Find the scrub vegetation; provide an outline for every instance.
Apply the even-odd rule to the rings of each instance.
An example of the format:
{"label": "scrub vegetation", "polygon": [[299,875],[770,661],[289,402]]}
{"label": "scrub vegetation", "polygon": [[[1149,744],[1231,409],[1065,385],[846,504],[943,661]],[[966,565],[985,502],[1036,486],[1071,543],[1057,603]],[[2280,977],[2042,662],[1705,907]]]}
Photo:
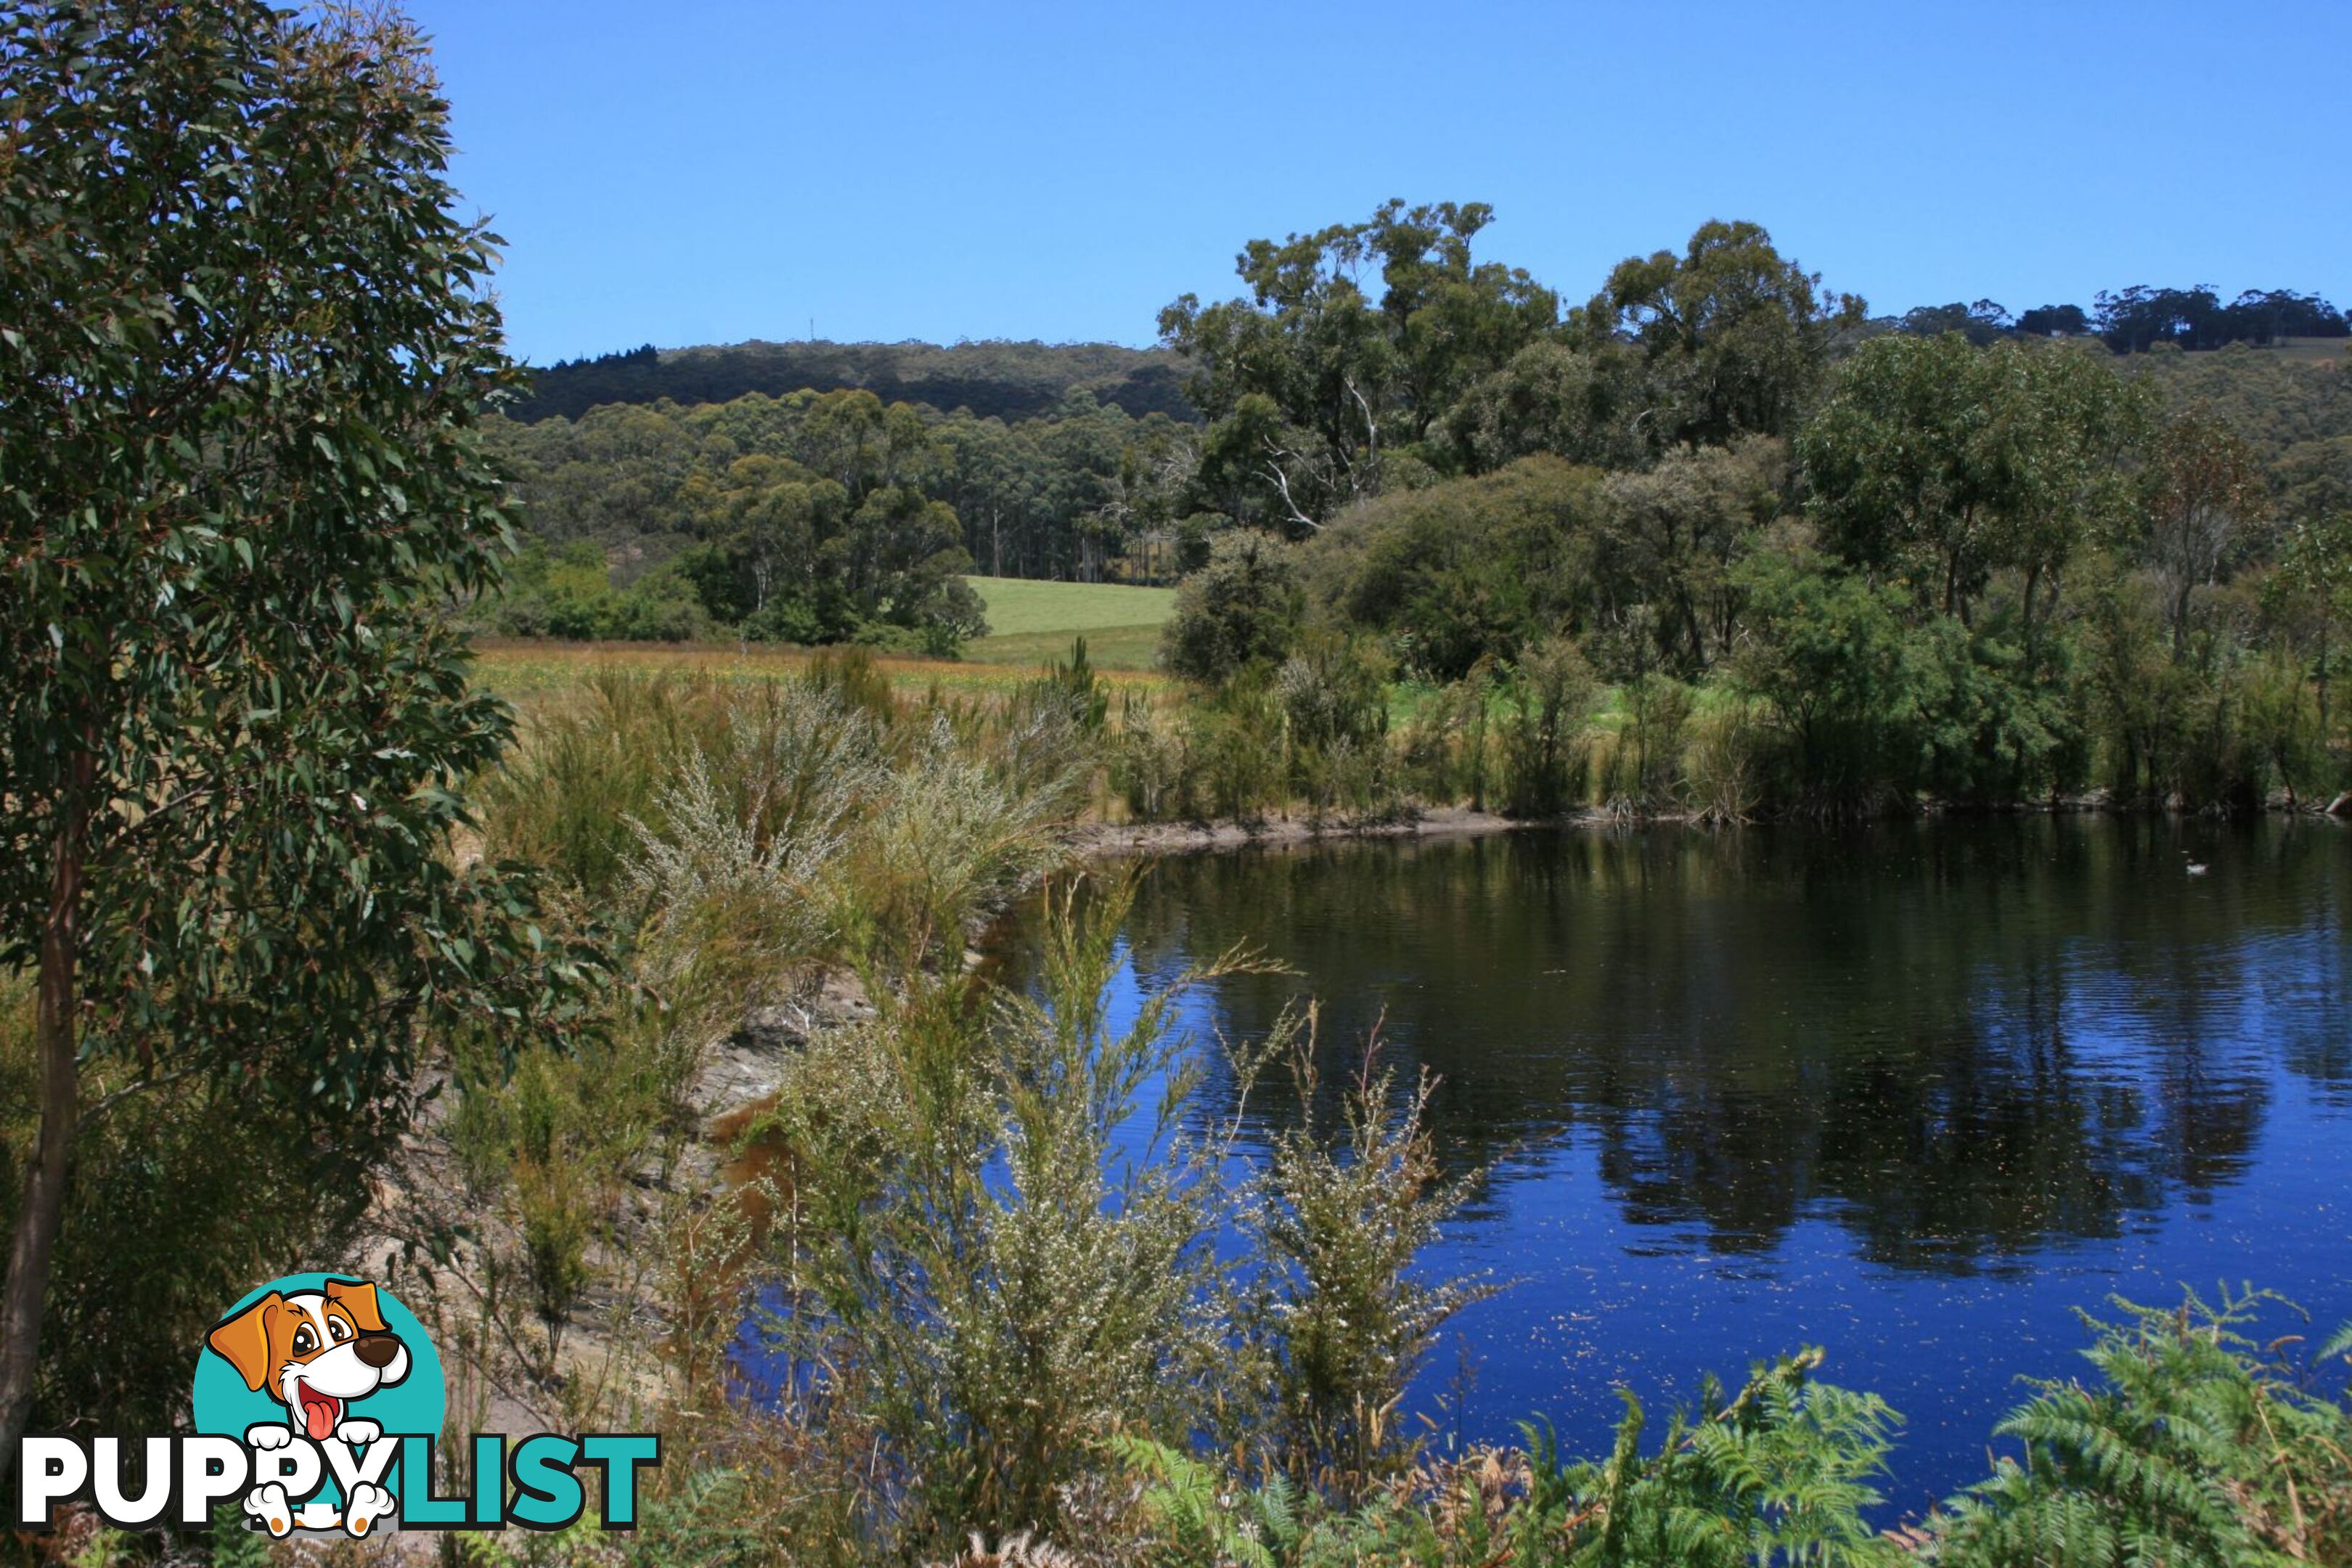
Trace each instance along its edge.
{"label": "scrub vegetation", "polygon": [[[0,692],[0,1110],[10,1234],[0,1433],[177,1428],[205,1324],[251,1282],[305,1267],[366,1268],[428,1321],[449,1367],[452,1428],[662,1431],[641,1530],[444,1538],[447,1555],[480,1563],[2278,1564],[2352,1559],[2352,1333],[2305,1348],[2261,1296],[2113,1309],[2080,1379],[2034,1387],[1999,1431],[1982,1483],[1888,1532],[1874,1488],[1901,1418],[1801,1346],[1660,1421],[1633,1398],[1608,1454],[1568,1456],[1534,1413],[1518,1446],[1442,1452],[1406,1400],[1449,1318],[1501,1281],[1433,1275],[1422,1260],[1481,1180],[1444,1174],[1425,1120],[1430,1085],[1388,1070],[1376,1041],[1323,1041],[1306,996],[1253,1039],[1186,1033],[1179,1003],[1213,977],[1269,967],[1242,948],[1109,1007],[1131,878],[1076,868],[1073,830],[1086,816],[1388,819],[1425,802],[1738,816],[2043,800],[2084,788],[2199,807],[2318,798],[2345,781],[2329,653],[2345,605],[2339,371],[2113,367],[2103,346],[1883,332],[1740,223],[1619,268],[1584,310],[1469,252],[1485,209],[1438,205],[1247,247],[1248,298],[1165,313],[1200,422],[1080,406],[1029,441],[1103,439],[1032,548],[1096,576],[1126,561],[1128,519],[1189,570],[1165,623],[1166,681],[1106,677],[1081,642],[1050,667],[959,684],[872,650],[948,652],[984,626],[964,540],[1023,475],[950,504],[933,492],[955,441],[1015,438],[841,390],[642,414],[693,547],[623,584],[595,529],[525,544],[513,507],[646,507],[554,448],[599,420],[498,423],[515,385],[484,290],[491,238],[450,218],[446,116],[418,37],[394,15],[68,0],[4,13],[0,258],[0,626],[15,677]],[[462,625],[852,644],[810,653],[526,681],[521,714],[481,687]],[[341,1556],[242,1536],[115,1538],[82,1521],[10,1551],[72,1563]],[[1041,973],[1010,987],[973,944],[1021,897],[1044,906]],[[1239,1105],[1276,1075],[1311,1110],[1255,1164],[1234,1155]],[[2278,438],[2258,443],[2224,393],[2271,384]]]}

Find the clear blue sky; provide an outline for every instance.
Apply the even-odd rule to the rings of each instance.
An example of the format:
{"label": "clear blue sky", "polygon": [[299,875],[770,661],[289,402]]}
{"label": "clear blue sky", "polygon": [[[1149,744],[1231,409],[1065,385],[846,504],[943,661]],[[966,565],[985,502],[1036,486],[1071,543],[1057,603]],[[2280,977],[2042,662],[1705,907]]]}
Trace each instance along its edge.
{"label": "clear blue sky", "polygon": [[2352,216],[2343,184],[2352,140],[2352,4],[2200,5],[1648,4],[1045,5],[409,0],[435,43],[462,149],[455,177],[509,243],[501,284],[514,349],[537,363],[616,348],[817,335],[842,340],[1022,338],[1150,342],[1159,308],[1181,292],[1226,295],[1241,242],[1361,217],[1384,198],[1486,200],[1499,213],[1481,248],[1581,300],[1619,258],[1678,245],[1709,216],[1755,218],[1803,263],[1885,311],[1989,295],[2016,310],[2137,282],[2314,289],[2352,304]]}

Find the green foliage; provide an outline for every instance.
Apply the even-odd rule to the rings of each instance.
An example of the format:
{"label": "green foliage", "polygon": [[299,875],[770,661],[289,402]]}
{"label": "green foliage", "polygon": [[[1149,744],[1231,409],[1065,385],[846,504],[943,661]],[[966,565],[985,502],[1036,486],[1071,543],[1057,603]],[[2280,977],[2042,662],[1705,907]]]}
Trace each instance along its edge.
{"label": "green foliage", "polygon": [[1664,250],[1621,262],[1581,314],[1584,335],[1598,342],[1612,331],[1630,335],[1641,353],[1657,443],[1724,446],[1743,433],[1773,437],[1794,433],[1838,329],[1859,321],[1864,305],[1857,297],[1823,293],[1819,277],[1780,255],[1766,230],[1755,223],[1711,221],[1696,229],[1681,256]]}
{"label": "green foliage", "polygon": [[[1804,428],[1799,449],[1813,511],[1831,547],[1850,563],[1908,584],[1921,605],[1966,620],[1996,569],[2020,573],[2024,623],[2055,611],[2055,577],[2087,541],[2118,536],[2136,500],[2122,459],[2147,424],[2148,401],[2091,353],[2007,342],[1980,350],[1958,332],[1938,337],[1884,336],[1865,342],[1842,368],[1822,412]],[[2051,586],[2052,604],[2040,602],[2043,584]]]}
{"label": "green foliage", "polygon": [[2242,545],[2242,534],[2268,510],[2269,500],[2253,447],[2208,410],[2193,405],[2168,420],[2159,432],[2146,480],[2145,528],[2141,542],[2147,559],[2165,583],[2175,660],[2187,657],[2192,600],[2199,588],[2210,584]]}
{"label": "green foliage", "polygon": [[1324,616],[1340,625],[1386,633],[1405,667],[1437,679],[1457,679],[1482,658],[1508,660],[1555,626],[1575,627],[1591,616],[1592,538],[1601,500],[1599,476],[1550,458],[1530,458],[1497,473],[1388,496],[1344,514],[1301,551],[1307,578]]}
{"label": "green foliage", "polygon": [[1273,1367],[1271,1440],[1274,1462],[1301,1486],[1352,1501],[1381,1477],[1408,1466],[1415,1445],[1406,1433],[1402,1401],[1445,1321],[1492,1289],[1479,1279],[1427,1280],[1415,1277],[1415,1260],[1470,1194],[1470,1179],[1444,1180],[1424,1118],[1434,1082],[1425,1075],[1402,1094],[1393,1070],[1380,1064],[1377,1031],[1366,1043],[1355,1074],[1328,1108],[1318,1065],[1314,1011],[1301,1026],[1278,1030],[1268,1048],[1285,1053],[1302,1118],[1276,1135],[1265,1172],[1249,1196],[1243,1221],[1261,1268],[1251,1325]]}
{"label": "green foliage", "polygon": [[1026,685],[1015,694],[1015,709],[1024,706],[1057,714],[1067,723],[1091,735],[1102,731],[1108,714],[1109,688],[1098,679],[1088,658],[1087,638],[1081,636],[1072,641],[1068,661],[1055,660],[1043,679]]}
{"label": "green foliage", "polygon": [[670,603],[682,588],[713,622],[749,638],[816,643],[898,635],[942,646],[983,634],[983,612],[961,580],[975,557],[993,572],[1099,580],[1114,557],[1130,552],[1143,570],[1164,577],[1175,568],[1172,534],[1192,465],[1188,436],[1165,416],[1139,419],[1081,396],[1018,426],[930,412],[855,388],[745,396],[705,406],[617,405],[529,426],[494,418],[487,428],[535,536],[553,549],[585,542],[612,558],[621,581],[579,603],[521,583],[474,613],[485,624],[525,635],[604,635],[643,582]]}
{"label": "green foliage", "polygon": [[1254,1489],[1172,1448],[1129,1440],[1114,1445],[1117,1455],[1142,1482],[1153,1562],[1177,1568],[1246,1563],[1306,1568],[1374,1562],[1440,1568],[1512,1564],[1523,1568],[1752,1568],[1775,1564],[1884,1568],[1906,1558],[1897,1543],[1875,1534],[1863,1514],[1881,1500],[1870,1479],[1881,1470],[1897,1417],[1874,1397],[1810,1381],[1821,1354],[1808,1352],[1758,1369],[1737,1397],[1726,1403],[1713,1383],[1697,1415],[1676,1415],[1656,1453],[1643,1455],[1643,1413],[1631,1393],[1613,1451],[1605,1460],[1563,1461],[1548,1429],[1528,1426],[1526,1450],[1426,1463],[1350,1510],[1276,1474]]}
{"label": "green foliage", "polygon": [[1733,568],[1778,510],[1787,481],[1788,447],[1777,438],[1749,436],[1728,447],[1671,451],[1648,471],[1612,475],[1592,549],[1594,602],[1589,611],[1597,662],[1617,679],[1636,679],[1660,666],[1685,679],[1695,679],[1729,654],[1744,605]]}
{"label": "green foliage", "polygon": [[[2289,554],[2263,526],[2271,511],[2310,532],[2346,510],[2352,398],[2313,356],[2247,349],[2102,354],[2084,310],[2047,307],[2016,321],[1989,300],[1868,323],[1748,223],[1707,223],[1680,249],[1627,260],[1570,321],[1525,273],[1471,257],[1492,215],[1476,205],[1387,204],[1370,219],[1244,247],[1245,297],[1206,306],[1189,295],[1162,314],[1168,342],[1188,353],[1202,426],[1104,407],[1081,391],[1009,423],[886,404],[898,362],[1022,362],[1016,346],[887,352],[793,345],[616,356],[564,374],[634,399],[712,371],[803,363],[830,378],[694,408],[646,401],[501,431],[544,535],[604,542],[624,579],[562,584],[559,569],[505,602],[509,626],[692,636],[695,606],[747,637],[953,649],[978,626],[955,587],[845,597],[867,546],[819,547],[877,523],[861,487],[889,489],[918,541],[924,505],[952,508],[971,550],[998,571],[1081,579],[1192,573],[1198,581],[1162,647],[1166,667],[1209,685],[1288,657],[1303,625],[1377,635],[1410,677],[1446,683],[1556,636],[1572,637],[1633,721],[1593,735],[1589,754],[1597,795],[1630,811],[1879,810],[1927,795],[1980,805],[2035,799],[2129,775],[2123,798],[2240,807],[2284,784],[2303,798],[2342,778],[2341,721],[2329,701],[2339,596],[2312,586],[2323,550]],[[1234,751],[1255,725],[1223,720],[1143,724],[1119,750],[1121,788],[1142,817],[1268,809],[1285,789],[1311,814],[1382,815],[1396,806],[1393,748],[1286,746],[1279,785],[1262,786]],[[1733,670],[1793,669],[1830,651],[1777,645],[1806,624],[1748,595],[1811,545],[1885,599],[1895,634],[1847,661],[1833,734]],[[2112,676],[2152,669],[2114,639],[2144,617],[2091,599],[2113,580],[2132,598],[2157,593],[2179,673],[2118,698]],[[2273,336],[2323,305],[2279,292],[2201,310],[2199,342]],[[1232,560],[1255,533],[1304,538],[1296,575],[1255,582]],[[2115,322],[2200,300],[2193,289],[2116,293]],[[1105,624],[1095,662],[1136,663],[1148,633]],[[1044,664],[1063,645],[1015,635],[986,656]],[[1451,721],[1444,751],[1473,776],[1489,758]],[[2240,678],[2275,652],[2301,665],[2306,704],[2283,674]],[[1220,787],[1183,776],[1210,763]],[[900,549],[898,522],[870,537]]]}
{"label": "green foliage", "polygon": [[[50,1284],[37,1388],[41,1419],[61,1429],[126,1432],[173,1430],[184,1416],[189,1388],[187,1351],[253,1283],[341,1253],[358,1235],[369,1189],[368,1175],[394,1148],[409,1108],[406,1095],[373,1102],[352,1117],[278,1104],[250,1105],[194,1079],[140,1091],[130,1070],[100,1067],[84,1078],[90,1104],[78,1131],[77,1178],[68,1193]],[[36,1104],[31,995],[13,989],[0,1004],[0,1135],[13,1151],[30,1148]],[[18,1179],[0,1188],[0,1223],[14,1223],[23,1194]]]}
{"label": "green foliage", "polygon": [[1762,803],[1767,736],[1756,702],[1735,696],[1701,709],[1692,718],[1689,742],[1683,758],[1681,784],[1692,810],[1704,821],[1717,825],[1748,821]]}
{"label": "green foliage", "polygon": [[1234,531],[1217,537],[1206,565],[1184,581],[1162,635],[1162,662],[1171,672],[1211,685],[1224,682],[1248,666],[1276,664],[1287,654],[1305,609],[1297,565],[1288,548],[1258,533]]}
{"label": "green foliage", "polygon": [[[901,638],[944,654],[987,628],[977,600],[961,575],[971,564],[954,508],[933,492],[951,456],[918,411],[856,391],[751,398],[713,410],[613,406],[572,423],[489,426],[538,534],[565,548],[554,567],[530,563],[507,593],[477,608],[485,624],[510,634],[677,639],[722,624],[749,637],[811,643]],[[604,545],[643,546],[648,527],[692,542],[662,551],[672,558],[623,587],[594,579]]]}
{"label": "green foliage", "polygon": [[1295,1561],[1303,1542],[1302,1515],[1309,1501],[1281,1472],[1275,1473],[1262,1487],[1228,1489],[1226,1477],[1178,1447],[1121,1434],[1109,1446],[1117,1461],[1143,1483],[1142,1509],[1152,1536],[1153,1560],[1178,1568],[1197,1564],[1235,1565],[1239,1568],[1276,1568]]}
{"label": "green foliage", "polygon": [[[824,1373],[828,1396],[884,1436],[907,1531],[918,1541],[952,1542],[961,1528],[1052,1527],[1097,1436],[1118,1425],[1179,1440],[1205,1416],[1206,1371],[1219,1360],[1213,1237],[1221,1143],[1200,1144],[1179,1131],[1197,1068],[1173,1030],[1178,1002],[1195,984],[1236,967],[1232,956],[1150,992],[1133,1023],[1114,1030],[1104,1011],[1129,887],[1055,893],[1040,996],[973,994],[960,979],[916,976],[873,1026],[828,1037],[802,1058],[776,1103],[769,1131],[794,1152],[797,1180],[792,1310],[772,1325],[781,1349]],[[1139,1111],[1151,1132],[1143,1149],[1118,1152],[1117,1131]]]}
{"label": "green foliage", "polygon": [[1894,587],[1873,587],[1859,576],[1822,568],[1801,556],[1766,554],[1743,565],[1742,579],[1757,636],[1735,660],[1734,676],[1742,690],[1766,700],[1794,754],[1784,788],[1808,809],[1835,813],[1874,809],[1916,782],[1918,667],[1903,624],[1904,595]]}
{"label": "green foliage", "polygon": [[1647,432],[1640,358],[1619,343],[1604,342],[1582,349],[1550,337],[1527,343],[1500,368],[1474,384],[1446,416],[1445,428],[1453,466],[1472,474],[1499,470],[1525,458],[1549,453],[1580,465],[1620,470],[1638,469],[1654,456],[1654,437]]}
{"label": "green foliage", "polygon": [[1399,762],[1403,785],[1414,799],[1447,805],[1466,797],[1475,809],[1484,809],[1490,780],[1489,735],[1493,698],[1491,667],[1482,662],[1459,680],[1440,689],[1418,704],[1399,739]]}
{"label": "green foliage", "polygon": [[1274,691],[1282,710],[1291,788],[1315,818],[1336,813],[1360,822],[1391,815],[1397,805],[1388,744],[1388,668],[1372,647],[1325,634],[1308,637],[1274,674]]}
{"label": "green foliage", "polygon": [[1521,1539],[1537,1540],[1558,1529],[1569,1542],[1551,1561],[1576,1565],[1654,1565],[1840,1564],[1856,1568],[1895,1562],[1896,1548],[1875,1535],[1862,1515],[1880,1500],[1869,1479],[1882,1469],[1895,1416],[1877,1397],[1810,1381],[1821,1352],[1808,1352],[1756,1370],[1741,1394],[1726,1405],[1712,1385],[1696,1421],[1677,1414],[1657,1455],[1643,1458],[1643,1410],[1629,1392],[1614,1452],[1606,1461],[1561,1466],[1552,1459],[1549,1436],[1530,1433],[1534,1472]]}
{"label": "green foliage", "polygon": [[1263,672],[1254,672],[1222,689],[1213,703],[1191,709],[1185,715],[1185,754],[1192,782],[1187,796],[1192,816],[1255,822],[1282,803],[1286,774],[1283,741],[1283,712],[1271,681]]}
{"label": "green foliage", "polygon": [[212,1568],[273,1568],[272,1543],[266,1533],[251,1531],[242,1509],[225,1504],[215,1505],[212,1524]]}
{"label": "green foliage", "polygon": [[513,407],[518,419],[576,418],[605,404],[721,404],[752,393],[779,397],[800,389],[863,388],[887,402],[921,403],[940,411],[967,409],[978,418],[1013,421],[1046,415],[1078,391],[1139,418],[1153,413],[1181,419],[1192,415],[1181,394],[1181,366],[1165,351],[1103,344],[1049,344],[1033,342],[978,341],[940,346],[924,343],[848,343],[816,342],[751,342],[658,352],[651,346],[551,365],[533,375],[530,396]]}
{"label": "green foliage", "polygon": [[[2210,1307],[2191,1293],[2179,1309],[2151,1309],[2116,1300],[2119,1321],[2084,1316],[2098,1342],[2084,1353],[2100,1373],[2100,1385],[2050,1382],[1997,1428],[2023,1446],[2022,1458],[2001,1457],[1991,1478],[1954,1501],[1933,1532],[1932,1561],[1955,1565],[2043,1563],[2075,1568],[2159,1562],[2194,1568],[2345,1561],[2352,1555],[2352,1409],[2312,1391],[2296,1371],[2244,1336],[2267,1298],[2226,1292]],[[2320,1352],[2322,1360],[2342,1356],[2352,1334],[2344,1331]]]}
{"label": "green foliage", "polygon": [[478,410],[510,379],[488,279],[493,238],[454,216],[446,116],[413,29],[352,13],[282,13],[228,0],[157,10],[81,0],[6,13],[11,94],[0,156],[0,642],[11,670],[0,710],[0,967],[40,969],[45,1100],[36,1177],[21,1207],[0,1347],[0,1447],[21,1428],[72,1136],[77,1064],[139,1063],[126,1079],[234,1080],[257,1117],[307,1119],[329,1140],[406,1090],[423,1038],[465,1026],[559,1026],[583,969],[535,921],[530,879],[512,867],[458,868],[446,847],[467,818],[459,786],[497,757],[510,735],[506,710],[467,687],[465,647],[436,606],[490,589],[513,537],[501,483],[480,448]]}
{"label": "green foliage", "polygon": [[2045,799],[2082,786],[2089,752],[2064,663],[2072,646],[2027,635],[2027,647],[2019,646],[2017,626],[2004,616],[1969,631],[1952,619],[1939,619],[1912,632],[1914,685],[1919,705],[1922,785],[1937,798],[1973,805]]}
{"label": "green foliage", "polygon": [[685,570],[665,569],[649,574],[624,589],[614,586],[601,550],[590,541],[577,540],[551,553],[543,544],[533,543],[512,562],[500,592],[484,617],[489,628],[504,635],[579,640],[683,641],[711,635],[717,626],[692,578],[697,562],[684,563]]}
{"label": "green foliage", "polygon": [[1506,809],[1515,816],[1539,816],[1557,815],[1574,802],[1579,795],[1583,759],[1580,743],[1591,713],[1596,688],[1593,675],[1579,647],[1570,639],[1555,638],[1530,648],[1513,669],[1507,691],[1510,706],[1502,732]]}
{"label": "green foliage", "polygon": [[617,889],[635,837],[631,822],[660,822],[656,799],[677,757],[720,745],[730,718],[728,694],[717,682],[646,677],[615,670],[592,671],[563,701],[539,709],[515,756],[483,779],[479,791],[485,842],[491,855],[542,865],[591,897],[601,897]]}
{"label": "green foliage", "polygon": [[[1379,495],[1390,481],[1430,462],[1420,447],[1466,389],[1557,324],[1558,299],[1520,269],[1472,261],[1472,241],[1493,217],[1486,205],[1442,203],[1411,208],[1391,200],[1362,224],[1334,226],[1282,241],[1250,240],[1235,264],[1250,296],[1205,306],[1189,293],[1160,312],[1161,340],[1192,363],[1190,398],[1206,418],[1197,484],[1218,510],[1240,522],[1291,534],[1312,532],[1345,505]],[[1381,288],[1377,299],[1364,288],[1368,269],[1376,265]]]}

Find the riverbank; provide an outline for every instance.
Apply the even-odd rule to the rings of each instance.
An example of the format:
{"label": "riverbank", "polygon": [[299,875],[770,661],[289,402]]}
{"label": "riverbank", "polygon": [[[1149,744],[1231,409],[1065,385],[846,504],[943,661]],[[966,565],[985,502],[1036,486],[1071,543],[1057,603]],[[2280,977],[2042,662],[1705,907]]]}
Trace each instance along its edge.
{"label": "riverbank", "polygon": [[1414,809],[1394,818],[1359,822],[1332,818],[1275,816],[1256,820],[1195,823],[1131,823],[1080,822],[1071,830],[1066,842],[1080,859],[1107,859],[1228,851],[1280,845],[1360,838],[1458,837],[1491,835],[1585,820],[1587,816],[1549,820],[1520,819],[1460,807]]}
{"label": "riverbank", "polygon": [[[1121,823],[1083,819],[1069,829],[1066,841],[1076,858],[1092,861],[1229,852],[1331,841],[1387,838],[1454,838],[1572,827],[1620,829],[1733,826],[1702,813],[1614,811],[1591,807],[1546,817],[1517,817],[1459,806],[1415,807],[1391,817],[1359,822],[1342,818],[1278,816],[1244,821]],[[2120,805],[2101,794],[1986,807],[1926,803],[1909,813],[1892,812],[1857,821],[1902,819],[1906,816],[2158,816],[2207,820],[2217,814],[2164,806]],[[2352,821],[2352,792],[2324,805],[2273,797],[2260,815]],[[1797,826],[1823,826],[1813,819],[1795,818]]]}

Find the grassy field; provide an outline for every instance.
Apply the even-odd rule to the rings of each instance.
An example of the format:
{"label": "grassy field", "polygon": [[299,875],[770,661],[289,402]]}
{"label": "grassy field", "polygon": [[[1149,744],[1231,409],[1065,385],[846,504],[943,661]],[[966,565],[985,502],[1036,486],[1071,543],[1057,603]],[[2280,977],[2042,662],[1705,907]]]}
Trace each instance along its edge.
{"label": "grassy field", "polygon": [[1086,636],[1090,664],[1103,669],[1148,670],[1154,665],[1161,625],[1172,611],[1174,589],[1092,584],[973,576],[967,579],[984,603],[992,635],[969,645],[966,658],[985,664],[1040,666],[1068,656],[1073,637]]}
{"label": "grassy field", "polygon": [[[963,661],[891,657],[875,661],[897,688],[918,693],[934,686],[950,694],[975,695],[1006,690],[1055,659],[1067,658],[1074,637],[1087,637],[1089,662],[1117,684],[1159,686],[1161,679],[1152,673],[1161,624],[1172,610],[1174,590],[1106,584],[1083,584],[974,576],[969,579],[985,605],[993,634],[968,647]],[[499,695],[525,708],[576,687],[585,676],[600,668],[710,672],[728,679],[769,679],[799,668],[811,656],[803,650],[750,646],[558,642],[484,637],[478,640],[479,681]]]}
{"label": "grassy field", "polygon": [[[577,689],[586,675],[607,668],[651,673],[667,671],[709,673],[731,679],[760,680],[789,674],[803,666],[812,655],[803,649],[656,643],[564,643],[530,639],[477,638],[477,679],[488,689],[524,710]],[[1024,664],[964,662],[911,658],[879,658],[875,664],[898,689],[919,693],[934,687],[950,695],[977,696],[1008,691],[1034,672]],[[1164,683],[1161,677],[1139,669],[1114,667],[1101,672],[1113,685],[1157,688]],[[1068,652],[1066,636],[1056,649],[1064,657]],[[1088,633],[1090,663],[1093,659],[1093,633]]]}
{"label": "grassy field", "polygon": [[2300,338],[2283,338],[2269,351],[2289,359],[2306,363],[2342,365],[2352,363],[2352,344],[2342,339]]}

